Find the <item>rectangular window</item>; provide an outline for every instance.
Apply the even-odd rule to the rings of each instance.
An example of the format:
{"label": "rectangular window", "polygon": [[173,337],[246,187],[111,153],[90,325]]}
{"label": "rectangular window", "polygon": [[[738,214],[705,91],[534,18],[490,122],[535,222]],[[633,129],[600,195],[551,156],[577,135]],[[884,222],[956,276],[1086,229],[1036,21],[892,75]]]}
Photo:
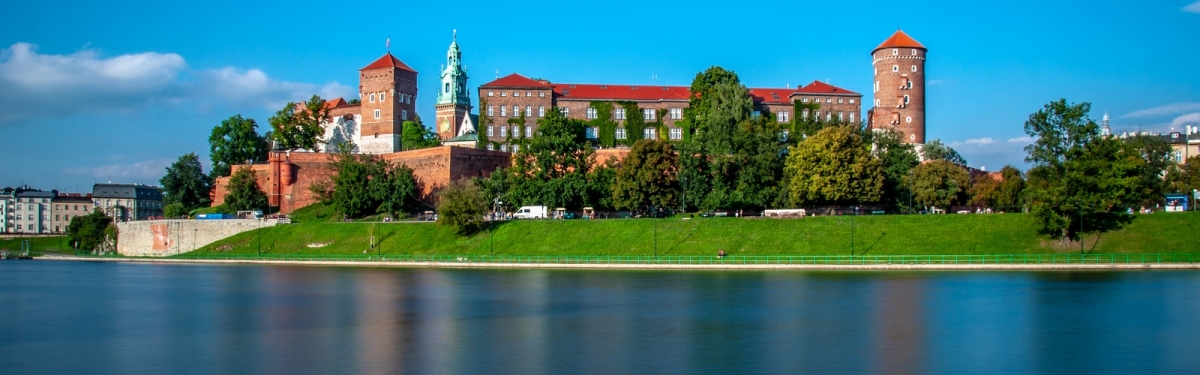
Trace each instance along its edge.
{"label": "rectangular window", "polygon": [[505,97],[507,96],[507,92],[506,91],[502,91],[501,93],[501,97]]}
{"label": "rectangular window", "polygon": [[832,119],[832,112],[830,111],[828,112],[826,112],[826,121],[831,121]]}
{"label": "rectangular window", "polygon": [[615,131],[615,135],[616,139],[626,139],[625,129],[623,128],[617,128]]}
{"label": "rectangular window", "polygon": [[507,131],[508,127],[506,126],[501,126],[500,129],[500,137],[507,137]]}
{"label": "rectangular window", "polygon": [[374,93],[370,93],[369,96],[369,102],[374,103],[375,101],[375,95]]}
{"label": "rectangular window", "polygon": [[761,111],[755,110],[751,112],[751,117],[756,119],[760,117],[761,117]]}
{"label": "rectangular window", "polygon": [[492,143],[488,143],[487,146],[487,150],[494,150],[494,145]]}
{"label": "rectangular window", "polygon": [[500,117],[506,117],[507,115],[507,106],[500,106]]}
{"label": "rectangular window", "polygon": [[381,113],[379,109],[376,109],[373,111],[374,119],[380,119],[381,115]]}
{"label": "rectangular window", "polygon": [[597,139],[598,137],[598,127],[589,127],[587,128],[586,129],[586,137],[589,139]]}
{"label": "rectangular window", "polygon": [[838,100],[838,104],[842,104],[844,103],[844,99],[843,98],[839,98]]}
{"label": "rectangular window", "polygon": [[487,97],[488,95],[488,97],[492,97],[494,96],[494,92],[492,91],[488,91]]}
{"label": "rectangular window", "polygon": [[646,120],[655,120],[656,112],[656,110],[647,108],[642,110],[643,112],[643,118]]}
{"label": "rectangular window", "polygon": [[489,117],[494,116],[494,106],[492,105],[488,105],[487,108],[487,114]]}
{"label": "rectangular window", "polygon": [[402,110],[402,120],[407,120],[408,118],[407,114],[407,110]]}
{"label": "rectangular window", "polygon": [[671,128],[670,131],[670,139],[674,140],[678,140],[682,139],[682,129],[678,128]]}
{"label": "rectangular window", "polygon": [[520,95],[521,94],[517,91],[513,91],[513,97],[519,97]]}
{"label": "rectangular window", "polygon": [[778,117],[777,115],[778,122],[782,123],[786,123],[789,122],[789,112],[787,111],[780,111]]}
{"label": "rectangular window", "polygon": [[512,112],[512,116],[515,117],[519,117],[520,115],[520,107],[517,105],[513,105]]}
{"label": "rectangular window", "polygon": [[656,138],[656,129],[652,128],[645,128],[644,127],[643,132],[644,139],[655,140]]}
{"label": "rectangular window", "polygon": [[506,152],[508,151],[507,145],[503,145],[503,143],[500,147],[500,150]]}
{"label": "rectangular window", "polygon": [[526,106],[525,111],[526,118],[527,117],[531,117],[533,116],[532,111],[532,106]]}
{"label": "rectangular window", "polygon": [[618,120],[624,120],[625,118],[625,112],[624,108],[616,108],[615,111],[614,118]]}
{"label": "rectangular window", "polygon": [[381,92],[380,94],[379,92],[379,101],[381,102],[385,101],[386,94],[385,92]]}
{"label": "rectangular window", "polygon": [[854,122],[855,120],[855,114],[856,113],[852,112],[849,115],[849,122]]}
{"label": "rectangular window", "polygon": [[538,117],[544,117],[545,115],[545,107],[543,106],[539,106],[538,109]]}
{"label": "rectangular window", "polygon": [[526,97],[532,97],[532,92],[528,91],[525,94]]}
{"label": "rectangular window", "polygon": [[530,126],[525,126],[525,135],[527,138],[531,138],[533,136],[532,133],[532,127]]}
{"label": "rectangular window", "polygon": [[671,107],[670,112],[671,119],[677,120],[682,118],[682,108],[672,108]]}
{"label": "rectangular window", "polygon": [[783,129],[780,134],[780,141],[785,142],[787,141],[790,134],[789,135],[789,130],[785,129]]}
{"label": "rectangular window", "polygon": [[595,119],[596,117],[596,109],[591,107],[588,107],[586,111],[586,118],[589,119]]}
{"label": "rectangular window", "polygon": [[802,118],[808,118],[809,116],[809,109],[805,108],[806,109],[802,109]]}
{"label": "rectangular window", "polygon": [[569,117],[569,107],[561,107],[561,110],[564,117]]}
{"label": "rectangular window", "polygon": [[513,145],[512,150],[514,153],[518,152],[520,148],[520,145]]}
{"label": "rectangular window", "polygon": [[545,92],[543,91],[539,91],[539,97],[545,97]]}
{"label": "rectangular window", "polygon": [[832,98],[826,98],[826,103],[828,104],[832,104]]}
{"label": "rectangular window", "polygon": [[514,137],[519,137],[521,133],[520,126],[513,125],[511,132]]}
{"label": "rectangular window", "polygon": [[855,102],[855,99],[849,99],[849,103],[852,104],[856,103]]}
{"label": "rectangular window", "polygon": [[803,103],[807,103],[809,101],[808,98],[802,98],[801,101]]}
{"label": "rectangular window", "polygon": [[489,125],[487,129],[487,136],[490,137],[494,136],[494,126]]}

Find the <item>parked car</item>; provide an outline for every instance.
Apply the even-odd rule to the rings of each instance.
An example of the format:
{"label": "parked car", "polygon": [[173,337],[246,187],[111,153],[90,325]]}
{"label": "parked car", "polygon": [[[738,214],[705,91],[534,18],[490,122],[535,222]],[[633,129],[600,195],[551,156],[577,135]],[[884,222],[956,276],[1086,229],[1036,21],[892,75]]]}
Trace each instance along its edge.
{"label": "parked car", "polygon": [[548,217],[548,210],[546,206],[522,206],[513,215],[513,219],[543,219]]}

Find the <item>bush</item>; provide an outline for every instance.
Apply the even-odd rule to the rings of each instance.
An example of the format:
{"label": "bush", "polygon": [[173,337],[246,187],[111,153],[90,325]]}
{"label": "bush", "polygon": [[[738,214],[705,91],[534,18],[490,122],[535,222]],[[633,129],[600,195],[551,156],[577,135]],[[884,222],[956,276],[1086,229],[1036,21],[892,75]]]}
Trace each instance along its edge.
{"label": "bush", "polygon": [[472,182],[464,179],[450,183],[441,193],[438,205],[438,225],[449,226],[461,235],[469,235],[476,232],[484,226],[484,218],[488,209],[488,200],[481,190]]}

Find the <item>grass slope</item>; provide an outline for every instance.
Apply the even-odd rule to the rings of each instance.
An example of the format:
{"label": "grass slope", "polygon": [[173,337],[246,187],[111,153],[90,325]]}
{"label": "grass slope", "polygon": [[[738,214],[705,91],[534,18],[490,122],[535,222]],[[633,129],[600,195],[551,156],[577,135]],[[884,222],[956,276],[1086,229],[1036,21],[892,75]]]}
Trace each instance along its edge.
{"label": "grass slope", "polygon": [[5,237],[0,234],[0,249],[7,249],[11,251],[20,251],[22,241],[29,240],[31,247],[33,253],[59,253],[74,254],[73,250],[69,249],[69,239],[65,236],[41,237]]}
{"label": "grass slope", "polygon": [[[1021,214],[997,214],[993,215],[905,215],[820,217],[789,220],[751,218],[675,219],[565,220],[517,221],[498,224],[490,239],[487,231],[468,237],[456,236],[451,230],[429,223],[297,223],[242,233],[202,248],[198,253],[213,252],[254,255],[259,248],[266,254],[362,254],[369,246],[368,234],[373,225],[381,254],[454,255],[487,255],[491,242],[496,255],[654,255],[656,232],[658,255],[711,255],[722,249],[732,255],[849,255],[851,251],[851,226],[853,222],[855,255],[1013,254],[1070,253],[1076,249],[1054,249],[1054,241],[1036,234],[1031,218]],[[1187,240],[1190,229],[1200,226],[1200,213],[1161,213],[1139,216],[1127,229],[1102,235],[1097,245],[1095,236],[1089,236],[1085,243],[1090,253],[1177,253],[1200,252],[1200,243]],[[316,249],[307,245],[319,243],[329,244]]]}

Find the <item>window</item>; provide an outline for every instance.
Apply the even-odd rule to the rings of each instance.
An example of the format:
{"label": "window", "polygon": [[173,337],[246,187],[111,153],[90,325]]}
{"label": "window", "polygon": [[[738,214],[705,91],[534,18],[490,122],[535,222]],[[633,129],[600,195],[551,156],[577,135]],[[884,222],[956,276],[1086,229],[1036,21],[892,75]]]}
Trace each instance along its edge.
{"label": "window", "polygon": [[878,81],[876,81],[874,85],[874,92],[878,92],[879,90],[880,82]]}
{"label": "window", "polygon": [[644,139],[655,140],[656,138],[656,129],[654,128],[644,128],[643,131],[643,135]]}
{"label": "window", "polygon": [[842,104],[844,103],[844,99],[843,98],[839,98],[838,100],[838,104]]}
{"label": "window", "polygon": [[450,85],[448,82],[444,84],[444,93],[449,93]]}
{"label": "window", "polygon": [[831,104],[832,104],[832,98],[826,98],[826,103]]}
{"label": "window", "polygon": [[808,98],[802,98],[801,101],[803,103],[807,103],[809,101]]}
{"label": "window", "polygon": [[520,115],[520,108],[518,105],[514,105],[512,109],[512,115],[515,117],[519,117]]}
{"label": "window", "polygon": [[507,106],[501,106],[500,109],[500,117],[506,117],[507,115]]}
{"label": "window", "polygon": [[670,139],[674,140],[678,140],[682,139],[682,129],[678,128],[670,128],[669,131],[669,135]]}
{"label": "window", "polygon": [[374,119],[380,119],[381,115],[381,113],[379,109],[376,109],[373,111]]}
{"label": "window", "polygon": [[[494,92],[492,91],[488,91],[487,97],[488,95],[488,97],[492,97],[494,96]],[[489,144],[489,148],[491,147]]]}
{"label": "window", "polygon": [[910,67],[912,72],[917,72],[917,67],[918,66],[914,65]]}
{"label": "window", "polygon": [[506,126],[500,126],[500,137],[507,137],[507,133],[508,127]]}
{"label": "window", "polygon": [[875,99],[875,105],[876,107],[880,106],[881,100],[879,99]]}
{"label": "window", "polygon": [[543,91],[539,91],[539,97],[545,97],[545,92]]}
{"label": "window", "polygon": [[831,121],[832,119],[832,113],[833,112],[829,111],[827,112],[826,113],[826,121]]}
{"label": "window", "polygon": [[892,55],[897,55],[899,54],[898,49],[893,49],[892,51]]}
{"label": "window", "polygon": [[516,125],[515,124],[512,128],[511,132],[514,137],[519,137],[521,133],[521,127]]}
{"label": "window", "polygon": [[488,105],[487,108],[487,114],[489,117],[494,116],[494,106],[492,105]]}
{"label": "window", "polygon": [[544,117],[545,115],[545,107],[543,106],[539,106],[538,111],[538,117]]}
{"label": "window", "polygon": [[624,120],[625,118],[625,109],[623,108],[616,108],[614,111],[614,118],[618,120]]}
{"label": "window", "polygon": [[402,110],[402,120],[407,120],[408,118],[407,114],[407,110]]}
{"label": "window", "polygon": [[490,143],[488,143],[487,146],[487,150],[494,150],[494,145]]}
{"label": "window", "polygon": [[525,113],[526,117],[531,117],[533,116],[532,111],[532,106],[528,106],[528,104],[525,108]]}
{"label": "window", "polygon": [[494,126],[489,125],[487,129],[487,136],[490,137],[494,136]]}
{"label": "window", "polygon": [[513,95],[511,96],[515,97],[519,97],[520,95],[519,91],[513,91]]}
{"label": "window", "polygon": [[527,138],[531,138],[533,136],[532,133],[532,127],[530,126],[525,126],[525,135]]}
{"label": "window", "polygon": [[899,71],[898,66],[899,65],[893,65],[892,70],[893,72],[897,72]]}
{"label": "window", "polygon": [[518,152],[520,148],[520,145],[513,145],[512,150],[514,153]]}
{"label": "window", "polygon": [[809,116],[809,109],[805,108],[806,109],[802,109],[802,118],[808,118]]}
{"label": "window", "polygon": [[912,121],[912,117],[906,117],[906,122],[911,123]]}
{"label": "window", "polygon": [[839,111],[838,116],[839,121],[846,121],[845,112],[840,112]]}
{"label": "window", "polygon": [[587,128],[586,129],[586,137],[589,139],[597,139],[598,137],[598,127],[589,127]]}
{"label": "window", "polygon": [[374,101],[375,103],[375,95],[374,93],[370,93],[369,96],[369,102],[373,103]]}
{"label": "window", "polygon": [[1183,160],[1181,151],[1174,151],[1174,159],[1176,163],[1181,163]]}
{"label": "window", "polygon": [[677,120],[682,118],[682,108],[672,108],[671,107],[670,112],[671,119]]}
{"label": "window", "polygon": [[384,103],[386,94],[385,92],[380,92],[379,95],[379,101]]}
{"label": "window", "polygon": [[755,110],[753,112],[752,110],[751,117],[755,119],[761,117],[761,111]]}
{"label": "window", "polygon": [[855,114],[856,113],[852,112],[849,115],[849,122],[854,122],[855,120]]}
{"label": "window", "polygon": [[849,99],[849,103],[852,104],[856,103],[855,102],[855,99]]}
{"label": "window", "polygon": [[615,129],[615,135],[616,139],[626,139],[626,136],[625,129],[622,127]]}
{"label": "window", "polygon": [[916,51],[918,50],[914,49],[912,50],[911,51],[911,55],[916,56],[918,52]]}
{"label": "window", "polygon": [[507,145],[501,145],[500,148],[501,151],[507,152],[508,150]]}
{"label": "window", "polygon": [[525,94],[526,97],[532,97],[532,92],[528,91]]}
{"label": "window", "polygon": [[405,100],[406,100],[406,104],[412,104],[413,95],[406,95]]}
{"label": "window", "polygon": [[588,107],[586,111],[586,118],[589,119],[595,119],[596,117],[596,109],[591,107]]}
{"label": "window", "polygon": [[656,114],[656,110],[647,108],[642,110],[643,114],[643,118],[646,120],[655,120]]}
{"label": "window", "polygon": [[569,107],[562,107],[561,110],[564,117],[569,117]]}
{"label": "window", "polygon": [[904,95],[903,99],[903,103],[906,104],[908,104],[910,101],[910,99],[908,95]]}
{"label": "window", "polygon": [[779,123],[785,123],[789,122],[789,112],[787,111],[780,111],[777,117]]}

